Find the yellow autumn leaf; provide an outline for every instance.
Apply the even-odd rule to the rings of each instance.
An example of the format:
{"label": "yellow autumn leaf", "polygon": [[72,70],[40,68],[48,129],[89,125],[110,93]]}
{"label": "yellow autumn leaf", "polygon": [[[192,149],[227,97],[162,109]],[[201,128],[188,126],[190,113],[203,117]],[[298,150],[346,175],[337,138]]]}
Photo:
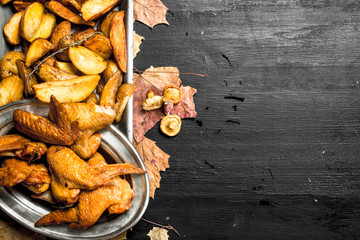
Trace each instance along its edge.
{"label": "yellow autumn leaf", "polygon": [[168,230],[161,228],[157,227],[153,227],[152,231],[151,229],[150,232],[146,235],[150,237],[150,240],[168,240],[169,237],[167,233],[168,231]]}

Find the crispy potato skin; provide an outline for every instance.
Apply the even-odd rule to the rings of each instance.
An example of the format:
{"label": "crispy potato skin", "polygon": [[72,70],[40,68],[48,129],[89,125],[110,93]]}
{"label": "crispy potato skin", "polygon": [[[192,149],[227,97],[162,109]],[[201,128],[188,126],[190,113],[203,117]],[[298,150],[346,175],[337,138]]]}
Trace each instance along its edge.
{"label": "crispy potato skin", "polygon": [[119,109],[117,111],[117,115],[115,119],[119,123],[122,117],[126,106],[131,96],[135,90],[136,89],[136,85],[128,83],[127,83],[120,85],[116,98],[117,104],[120,103]]}
{"label": "crispy potato skin", "polygon": [[96,34],[96,35],[87,40],[83,45],[84,46],[89,49],[93,51],[105,59],[109,59],[111,56],[113,51],[109,38],[99,34]]}
{"label": "crispy potato skin", "polygon": [[29,41],[32,42],[37,39],[39,38],[48,39],[51,35],[56,25],[56,18],[54,14],[47,12],[43,14],[41,23],[38,29],[35,34]]}
{"label": "crispy potato skin", "polygon": [[115,6],[121,2],[121,0],[105,0],[107,1],[101,0],[87,0],[87,1],[83,3],[80,11],[84,20],[87,21],[93,20],[98,18],[105,14],[109,11]]}
{"label": "crispy potato skin", "polygon": [[81,41],[86,38],[91,37],[89,36],[93,34],[97,31],[96,30],[92,28],[88,28],[86,29],[80,29],[76,31],[72,34],[72,36],[75,40],[76,41]]}
{"label": "crispy potato skin", "polygon": [[113,48],[113,51],[116,62],[122,71],[125,73],[127,72],[127,53],[126,40],[126,36],[124,20],[125,12],[123,11],[119,11],[121,12],[116,13],[113,18],[112,20],[110,34],[110,41]]}
{"label": "crispy potato skin", "polygon": [[55,45],[56,50],[58,48],[58,44],[60,40],[63,36],[70,35],[71,33],[71,23],[68,21],[63,21],[57,25],[54,30],[50,38],[50,42]]}
{"label": "crispy potato skin", "polygon": [[59,81],[69,80],[74,78],[78,77],[78,76],[64,71],[48,64],[44,63],[45,64],[40,65],[37,71],[37,74],[40,79],[46,82]]}
{"label": "crispy potato skin", "polygon": [[21,43],[20,28],[20,23],[23,13],[23,11],[16,13],[10,18],[10,19],[7,23],[4,28],[4,35],[9,43],[13,45],[17,45]]}
{"label": "crispy potato skin", "polygon": [[25,61],[25,56],[22,52],[16,51],[13,51],[6,53],[3,57],[0,62],[0,72],[1,78],[5,78],[13,75],[17,75],[19,74],[18,69],[16,63],[17,60],[20,60]]}
{"label": "crispy potato skin", "polygon": [[79,15],[73,12],[69,9],[63,5],[59,2],[55,1],[50,1],[45,3],[45,7],[50,11],[62,18],[63,18],[75,24],[82,25],[87,25],[92,27],[95,26],[95,22],[91,21],[86,21]]}
{"label": "crispy potato skin", "polygon": [[[66,47],[75,43],[75,40],[72,35],[66,35],[62,37],[61,38],[58,43],[57,48],[58,49],[66,48]],[[60,53],[56,54],[56,57],[63,61],[68,62],[72,61],[71,60],[69,56],[69,49],[67,49],[62,52],[58,52]]]}
{"label": "crispy potato skin", "polygon": [[118,11],[112,11],[105,17],[104,17],[98,25],[97,28],[97,30],[102,32],[104,35],[104,36],[108,37],[110,36],[110,32],[111,28],[112,19],[116,13],[120,12]]}
{"label": "crispy potato skin", "polygon": [[20,60],[19,59],[16,63],[17,65],[20,77],[22,79],[24,86],[24,95],[26,99],[28,95],[29,94],[33,95],[34,93],[32,86],[38,83],[37,78],[36,79],[35,75],[32,75],[28,81],[28,77],[32,71],[32,69],[26,67],[24,62]]}

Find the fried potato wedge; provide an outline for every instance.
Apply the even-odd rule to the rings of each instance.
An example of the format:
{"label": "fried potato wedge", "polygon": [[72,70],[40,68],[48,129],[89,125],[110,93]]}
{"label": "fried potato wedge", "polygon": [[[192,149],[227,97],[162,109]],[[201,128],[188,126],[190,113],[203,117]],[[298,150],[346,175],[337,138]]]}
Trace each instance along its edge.
{"label": "fried potato wedge", "polygon": [[32,40],[34,36],[38,30],[42,21],[42,17],[44,13],[45,9],[43,5],[42,4],[38,2],[34,2],[26,8],[21,19],[20,24],[20,35],[28,41]]}
{"label": "fried potato wedge", "polygon": [[13,102],[21,99],[23,94],[24,85],[22,80],[21,80],[19,76],[14,75],[3,79],[0,83],[0,106],[2,106],[11,102]]}
{"label": "fried potato wedge", "polygon": [[24,86],[24,95],[26,99],[30,93],[32,96],[34,93],[32,86],[38,83],[37,79],[34,74],[28,79],[28,78],[32,71],[32,69],[26,67],[24,62],[20,60],[19,59],[16,63],[18,68],[20,78],[22,79]]}
{"label": "fried potato wedge", "polygon": [[93,20],[98,18],[105,14],[109,11],[115,6],[121,2],[121,0],[105,0],[107,1],[101,0],[88,0],[84,3],[83,3],[80,11],[84,20],[87,21]]}
{"label": "fried potato wedge", "polygon": [[75,10],[78,11],[80,11],[81,7],[82,4],[80,0],[59,0],[59,2],[65,6]]}
{"label": "fried potato wedge", "polygon": [[90,50],[85,47],[81,46],[76,46],[78,47],[70,47],[69,52],[69,56],[71,60],[75,67],[85,74],[98,74],[102,73],[105,69],[107,64],[105,60],[99,55],[91,50]]}
{"label": "fried potato wedge", "polygon": [[87,25],[92,27],[95,26],[95,22],[91,21],[86,21],[79,15],[73,12],[69,9],[63,5],[59,2],[55,1],[50,1],[46,3],[45,2],[45,7],[50,11],[62,18],[63,18],[75,24],[82,25]]}
{"label": "fried potato wedge", "polygon": [[56,57],[52,56],[53,57],[49,57],[43,62],[51,66],[54,66],[56,61],[57,61]]}
{"label": "fried potato wedge", "polygon": [[99,104],[99,100],[97,96],[93,91],[83,102],[91,104],[95,104],[97,105]]}
{"label": "fried potato wedge", "polygon": [[72,36],[75,40],[76,41],[81,41],[86,38],[88,38],[93,34],[97,31],[96,30],[92,28],[89,28],[85,29],[80,29],[76,31],[72,34]]}
{"label": "fried potato wedge", "polygon": [[[105,85],[108,81],[119,69],[119,68],[114,60],[110,59],[108,60],[107,61],[107,66],[103,73],[101,75],[101,79],[97,87],[97,91],[99,94],[102,93],[103,89]],[[123,81],[123,75],[122,72],[119,79],[120,81],[119,85],[121,85]]]}
{"label": "fried potato wedge", "polygon": [[51,43],[51,42],[41,38],[39,38],[32,42],[31,44],[26,55],[25,62],[26,67],[30,67],[30,66],[41,58],[47,53],[56,47]]}
{"label": "fried potato wedge", "polygon": [[64,71],[55,67],[44,63],[45,64],[40,65],[36,73],[40,79],[46,82],[61,81],[73,79],[77,77],[79,77],[78,76]]}
{"label": "fried potato wedge", "polygon": [[125,73],[127,72],[127,57],[126,40],[126,36],[124,20],[125,12],[123,11],[119,11],[121,12],[116,13],[113,18],[112,20],[110,34],[110,41],[113,48],[113,51],[116,62],[122,71]]}
{"label": "fried potato wedge", "polygon": [[27,8],[26,7],[32,4],[32,2],[22,1],[13,1],[13,5],[16,11],[21,12],[19,11],[23,11]]}
{"label": "fried potato wedge", "polygon": [[20,28],[20,23],[23,13],[23,11],[17,13],[15,13],[6,24],[4,28],[4,35],[6,39],[9,43],[13,45],[17,45],[21,43]]}
{"label": "fried potato wedge", "polygon": [[84,42],[83,46],[93,51],[105,59],[109,59],[111,56],[113,51],[112,48],[109,38],[99,34],[96,34],[96,35],[92,37],[85,42]]}
{"label": "fried potato wedge", "polygon": [[60,69],[66,72],[76,75],[82,75],[82,74],[72,63],[68,62],[64,62],[56,61],[54,65],[55,67]]}
{"label": "fried potato wedge", "polygon": [[13,75],[17,75],[19,74],[18,69],[16,63],[17,60],[20,60],[25,61],[25,56],[22,52],[16,51],[12,51],[7,53],[3,56],[3,57],[0,62],[0,72],[1,78],[5,78],[10,76]]}
{"label": "fried potato wedge", "polygon": [[56,25],[56,18],[54,14],[49,12],[45,12],[42,17],[42,20],[40,25],[34,36],[29,40],[29,42],[33,42],[35,40],[39,38],[48,39],[51,35]]}
{"label": "fried potato wedge", "polygon": [[70,22],[65,20],[66,21],[63,21],[57,25],[52,33],[52,34],[50,38],[50,42],[54,44],[56,49],[57,49],[59,41],[63,36],[70,35],[71,33],[71,24]]}
{"label": "fried potato wedge", "polygon": [[120,122],[121,118],[122,118],[125,108],[131,96],[135,90],[136,89],[136,85],[128,83],[127,83],[120,85],[116,98],[117,104],[120,103],[119,109],[116,109],[117,113],[117,115],[115,119],[118,122]]}
{"label": "fried potato wedge", "polygon": [[120,79],[122,75],[121,71],[119,69],[107,82],[104,87],[100,97],[100,104],[98,105],[105,107],[109,107],[114,108],[115,102],[116,94],[119,88],[120,84]]}
{"label": "fried potato wedge", "polygon": [[[73,35],[66,35],[61,38],[58,43],[57,49],[61,49],[71,45],[71,44],[75,43],[75,39],[71,36]],[[63,51],[56,54],[56,57],[63,61],[69,62],[71,61],[69,55],[69,49],[67,49]]]}
{"label": "fried potato wedge", "polygon": [[13,0],[0,0],[1,3],[5,5],[6,4],[12,1]]}
{"label": "fried potato wedge", "polygon": [[102,32],[104,35],[104,36],[108,37],[110,36],[110,32],[112,20],[113,16],[120,11],[112,11],[105,17],[104,17],[98,25],[97,28],[97,30]]}
{"label": "fried potato wedge", "polygon": [[81,101],[87,98],[93,91],[98,83],[100,79],[100,75],[87,75],[79,77],[70,80],[51,82],[47,82],[33,85],[36,97],[40,100],[44,102],[50,102],[51,95],[52,96],[56,97],[59,102],[76,102]]}

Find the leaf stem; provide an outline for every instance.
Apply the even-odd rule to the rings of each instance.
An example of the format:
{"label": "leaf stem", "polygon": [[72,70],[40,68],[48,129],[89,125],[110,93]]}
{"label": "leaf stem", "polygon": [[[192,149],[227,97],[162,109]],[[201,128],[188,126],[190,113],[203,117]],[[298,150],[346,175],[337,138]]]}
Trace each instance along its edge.
{"label": "leaf stem", "polygon": [[85,42],[90,38],[96,35],[97,34],[103,35],[103,33],[98,31],[97,31],[85,38],[80,41],[76,41],[76,42],[58,50],[55,52],[49,55],[39,62],[34,68],[32,72],[28,75],[27,80],[27,86],[30,78],[38,69],[46,60],[54,56],[59,53],[64,51],[70,48],[71,47],[75,46],[80,45]]}
{"label": "leaf stem", "polygon": [[142,220],[149,223],[159,227],[167,229],[173,231],[180,237],[180,235],[178,231],[170,225],[165,226],[151,221],[144,218],[141,218],[141,220]]}
{"label": "leaf stem", "polygon": [[205,77],[207,76],[207,74],[191,73],[178,72],[172,71],[143,71],[139,70],[134,67],[135,68],[133,68],[135,72],[142,73],[146,72],[151,73],[178,73],[184,75],[192,75],[196,76]]}

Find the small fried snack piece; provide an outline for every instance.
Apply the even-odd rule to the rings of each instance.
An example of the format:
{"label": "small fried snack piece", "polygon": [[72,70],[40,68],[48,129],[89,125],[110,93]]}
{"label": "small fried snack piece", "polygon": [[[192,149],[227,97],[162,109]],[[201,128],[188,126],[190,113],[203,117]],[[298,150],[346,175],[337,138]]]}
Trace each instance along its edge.
{"label": "small fried snack piece", "polygon": [[168,115],[162,118],[164,119],[161,120],[160,127],[161,131],[165,134],[172,137],[173,136],[177,135],[180,131],[182,122],[180,117],[177,115]]}
{"label": "small fried snack piece", "polygon": [[77,69],[78,69],[85,74],[98,74],[102,73],[105,69],[107,64],[105,60],[99,55],[91,50],[85,47],[81,46],[76,46],[78,47],[70,47],[69,50],[69,57],[71,61]]}
{"label": "small fried snack piece", "polygon": [[45,12],[42,16],[42,20],[39,27],[36,32],[34,36],[29,40],[29,42],[33,42],[35,40],[39,38],[48,39],[51,35],[56,25],[56,18],[54,14],[49,12]]}
{"label": "small fried snack piece", "polygon": [[113,48],[113,52],[116,62],[122,71],[125,73],[127,72],[127,55],[126,34],[125,25],[124,21],[125,13],[124,11],[120,11],[115,14],[112,19],[111,27],[110,32],[110,36],[109,36],[111,44]]}
{"label": "small fried snack piece", "polygon": [[167,101],[172,100],[174,104],[176,104],[180,102],[182,98],[182,92],[180,88],[178,86],[174,85],[169,85],[165,87],[163,92],[164,102],[169,102]]}
{"label": "small fried snack piece", "polygon": [[51,42],[41,38],[39,38],[34,41],[31,44],[28,50],[26,55],[25,62],[26,67],[30,67],[30,66],[41,58],[50,51],[55,48],[55,47]]}
{"label": "small fried snack piece", "polygon": [[107,13],[109,11],[115,6],[121,2],[121,0],[105,0],[107,1],[101,0],[87,0],[87,1],[83,3],[80,11],[82,15],[83,19],[87,21],[96,19]]}
{"label": "small fried snack piece", "polygon": [[28,6],[24,12],[20,22],[20,35],[25,39],[28,41],[34,40],[33,38],[40,26],[45,9],[43,5],[39,2],[35,2]]}
{"label": "small fried snack piece", "polygon": [[68,80],[73,79],[79,77],[79,76],[69,73],[58,68],[45,63],[44,63],[40,65],[36,73],[37,73],[38,77],[45,82],[60,81]]}
{"label": "small fried snack piece", "polygon": [[119,123],[122,117],[126,106],[130,98],[135,90],[137,86],[135,84],[125,83],[119,87],[118,93],[117,91],[116,101],[117,101],[116,105],[119,105],[119,109],[115,109],[117,113],[115,120]]}
{"label": "small fried snack piece", "polygon": [[23,83],[19,76],[15,75],[3,79],[0,83],[0,106],[2,106],[11,102],[17,101],[21,99],[23,95],[24,84]]}
{"label": "small fried snack piece", "polygon": [[71,35],[71,23],[68,21],[63,21],[57,25],[54,30],[50,38],[50,41],[54,44],[56,49],[58,49],[58,44],[59,42],[62,37],[67,35]]}
{"label": "small fried snack piece", "polygon": [[16,13],[15,13],[6,24],[4,28],[4,35],[9,43],[13,45],[17,45],[21,43],[20,28],[20,23],[23,13],[23,11],[20,12]]}

